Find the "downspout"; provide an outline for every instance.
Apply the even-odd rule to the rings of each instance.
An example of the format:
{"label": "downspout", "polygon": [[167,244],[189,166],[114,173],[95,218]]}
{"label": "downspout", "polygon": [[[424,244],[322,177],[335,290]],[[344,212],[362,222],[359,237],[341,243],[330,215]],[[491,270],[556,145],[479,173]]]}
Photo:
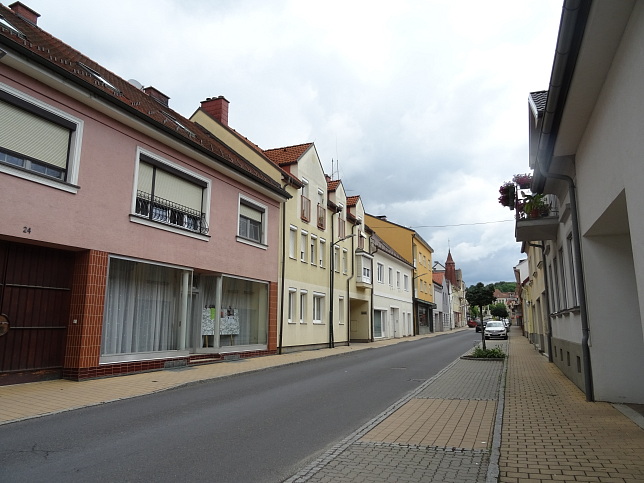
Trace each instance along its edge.
{"label": "downspout", "polygon": [[530,246],[542,249],[541,250],[542,260],[544,268],[543,272],[544,274],[544,284],[546,292],[545,301],[547,318],[548,336],[547,340],[548,346],[548,358],[549,362],[553,363],[554,361],[552,350],[552,320],[550,316],[549,292],[549,283],[547,271],[547,267],[545,253],[545,244],[542,242],[541,244],[537,244],[529,243]]}
{"label": "downspout", "polygon": [[[578,208],[573,178],[565,175],[548,172],[554,151],[554,145],[558,133],[565,104],[570,87],[588,18],[592,0],[566,0],[564,4],[556,50],[548,93],[548,97],[539,142],[539,152],[536,162],[540,175],[544,178],[561,180],[567,182],[571,209],[571,215],[574,255],[575,276],[578,290],[582,331],[582,356],[583,360],[585,393],[587,402],[594,402],[594,396],[589,345],[589,329],[585,288],[581,255],[581,243],[578,219]],[[546,180],[533,180],[537,193],[543,193]],[[544,166],[547,160],[548,166]]]}
{"label": "downspout", "polygon": [[[283,227],[282,231],[283,235],[282,251],[281,280],[280,298],[281,302],[280,307],[280,314],[278,354],[282,355],[284,318],[283,316],[284,312],[285,276],[285,263],[286,241],[286,201],[282,205],[282,223]],[[282,187],[286,192],[286,187],[289,184],[287,183]]]}

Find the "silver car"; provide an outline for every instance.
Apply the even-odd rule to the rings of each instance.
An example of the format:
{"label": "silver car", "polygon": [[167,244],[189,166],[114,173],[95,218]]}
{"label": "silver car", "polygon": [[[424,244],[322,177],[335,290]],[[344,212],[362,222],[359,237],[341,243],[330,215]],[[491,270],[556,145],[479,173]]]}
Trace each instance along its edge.
{"label": "silver car", "polygon": [[484,331],[484,335],[485,339],[494,339],[492,338],[506,339],[507,341],[508,336],[507,329],[504,323],[500,321],[489,321],[486,325]]}

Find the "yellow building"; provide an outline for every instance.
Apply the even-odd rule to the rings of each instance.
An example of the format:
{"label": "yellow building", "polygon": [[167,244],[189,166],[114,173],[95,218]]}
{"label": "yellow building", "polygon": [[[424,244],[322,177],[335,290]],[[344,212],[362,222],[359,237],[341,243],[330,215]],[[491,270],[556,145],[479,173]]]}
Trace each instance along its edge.
{"label": "yellow building", "polygon": [[433,294],[432,260],[433,250],[429,244],[414,230],[388,221],[386,217],[365,214],[367,226],[373,230],[389,245],[414,267],[414,276],[412,280],[414,313],[414,335],[433,332],[433,310],[436,306]]}

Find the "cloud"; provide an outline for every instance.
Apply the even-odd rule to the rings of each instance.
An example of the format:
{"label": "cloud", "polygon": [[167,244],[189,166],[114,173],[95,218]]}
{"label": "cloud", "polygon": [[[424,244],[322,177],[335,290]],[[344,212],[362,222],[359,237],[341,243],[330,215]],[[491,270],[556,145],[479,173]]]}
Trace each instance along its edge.
{"label": "cloud", "polygon": [[189,117],[205,98],[223,95],[230,101],[229,125],[265,149],[314,141],[326,171],[340,176],[349,194],[361,194],[368,213],[385,214],[395,223],[416,228],[435,250],[434,260],[444,262],[449,248],[467,283],[513,280],[512,268],[522,257],[514,233],[513,214],[497,203],[499,185],[515,173],[527,171],[527,98],[530,91],[547,89],[561,10],[562,0],[467,0],[460,2],[401,0],[394,3],[381,0],[272,0],[221,0],[125,0],[117,6],[105,2],[29,0],[29,6],[42,14],[39,25],[124,78],[134,78],[146,86],[152,85],[171,97],[170,106]]}

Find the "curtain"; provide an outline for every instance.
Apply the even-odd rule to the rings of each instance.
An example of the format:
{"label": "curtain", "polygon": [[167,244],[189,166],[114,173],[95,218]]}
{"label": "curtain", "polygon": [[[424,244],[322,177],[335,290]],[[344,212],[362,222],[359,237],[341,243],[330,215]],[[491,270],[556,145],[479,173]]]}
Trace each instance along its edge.
{"label": "curtain", "polygon": [[165,267],[113,258],[110,261],[101,349],[102,355],[122,354],[142,352],[176,350],[178,341],[178,328],[181,286],[181,270]]}
{"label": "curtain", "polygon": [[228,277],[224,277],[222,287],[222,300],[219,337],[221,346],[261,344],[267,344],[268,298],[268,291],[267,284]]}

